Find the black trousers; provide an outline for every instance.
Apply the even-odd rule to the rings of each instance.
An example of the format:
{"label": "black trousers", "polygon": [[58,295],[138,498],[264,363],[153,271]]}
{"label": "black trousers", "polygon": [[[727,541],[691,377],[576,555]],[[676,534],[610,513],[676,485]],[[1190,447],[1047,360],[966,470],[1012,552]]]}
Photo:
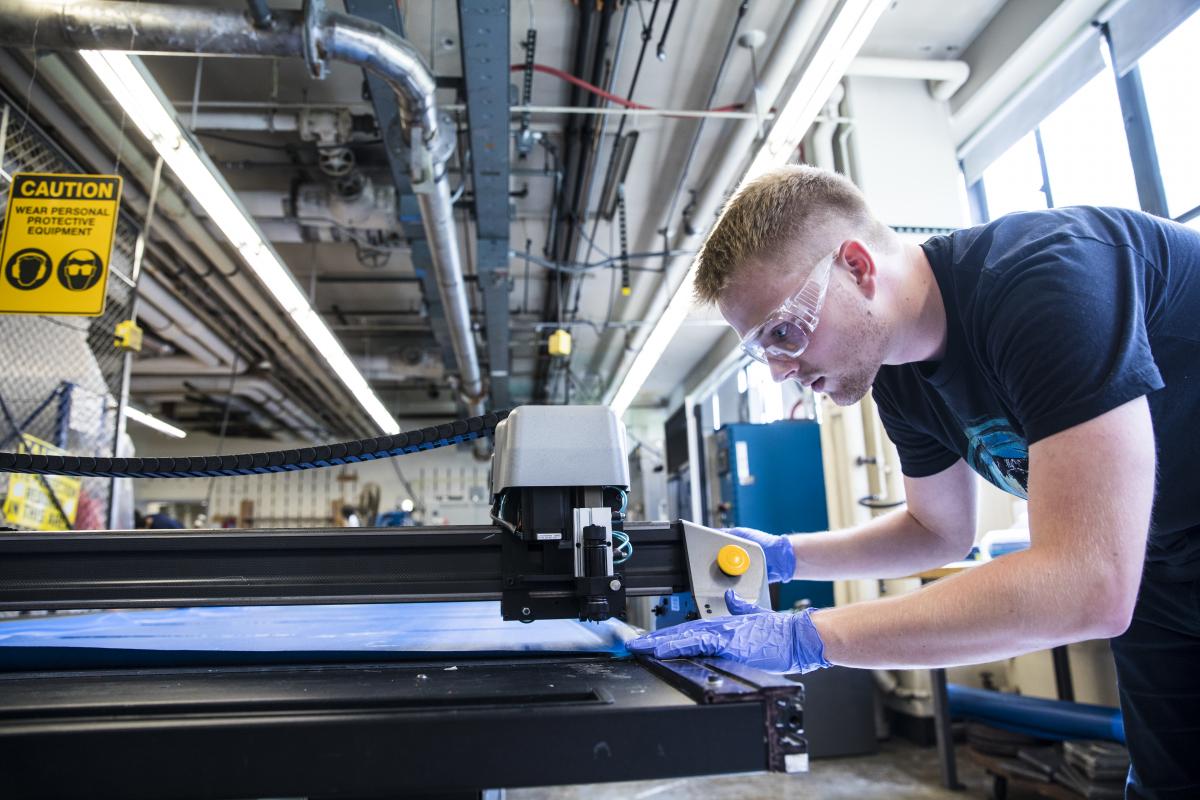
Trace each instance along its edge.
{"label": "black trousers", "polygon": [[1169,582],[1146,577],[1142,582],[1132,624],[1124,634],[1112,640],[1127,741],[1132,763],[1125,797],[1164,800],[1200,797],[1200,581]]}

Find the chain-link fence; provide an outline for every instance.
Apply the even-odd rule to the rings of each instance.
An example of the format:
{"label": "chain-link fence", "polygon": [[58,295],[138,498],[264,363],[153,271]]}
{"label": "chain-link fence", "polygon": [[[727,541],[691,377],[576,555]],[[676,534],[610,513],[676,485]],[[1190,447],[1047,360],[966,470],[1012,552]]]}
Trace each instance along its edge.
{"label": "chain-link fence", "polygon": [[[115,324],[128,318],[131,295],[130,273],[138,228],[123,215],[117,220],[104,313],[96,317],[0,315],[0,450],[14,451],[22,446],[38,448],[44,443],[77,456],[112,456],[124,353],[114,345]],[[0,491],[5,497],[6,527],[53,529],[97,529],[107,527],[111,480],[91,477],[48,481],[23,476],[0,476]],[[22,172],[75,173],[81,171],[19,108],[0,99],[0,115],[7,108],[7,126],[0,140],[4,142],[0,180],[0,215],[7,207],[12,174]],[[132,527],[128,502],[123,504],[126,510],[117,517],[118,527]],[[56,502],[74,523],[66,525],[55,509]],[[24,508],[19,515],[17,499]],[[40,516],[41,524],[30,524]]]}

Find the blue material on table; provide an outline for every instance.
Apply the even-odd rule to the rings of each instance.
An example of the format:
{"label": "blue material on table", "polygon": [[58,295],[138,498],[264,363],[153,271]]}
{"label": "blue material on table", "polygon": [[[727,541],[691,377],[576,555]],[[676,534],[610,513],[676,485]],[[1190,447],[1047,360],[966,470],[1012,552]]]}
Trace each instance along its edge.
{"label": "blue material on table", "polygon": [[626,656],[625,642],[639,633],[617,619],[598,624],[564,620],[544,620],[526,624],[502,621],[499,602],[454,603],[368,604],[297,606],[208,607],[121,611],[26,618],[0,622],[0,670],[113,666],[165,666],[343,661],[596,654]]}

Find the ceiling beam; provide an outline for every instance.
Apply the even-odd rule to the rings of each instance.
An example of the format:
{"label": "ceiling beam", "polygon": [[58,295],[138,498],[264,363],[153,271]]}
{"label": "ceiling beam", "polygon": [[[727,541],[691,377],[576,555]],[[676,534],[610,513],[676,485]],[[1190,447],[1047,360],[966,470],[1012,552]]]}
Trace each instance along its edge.
{"label": "ceiling beam", "polygon": [[460,38],[466,92],[476,233],[475,260],[484,305],[486,340],[488,351],[490,398],[493,409],[512,406],[509,384],[509,278],[508,274],[510,153],[509,146],[509,0],[459,0]]}

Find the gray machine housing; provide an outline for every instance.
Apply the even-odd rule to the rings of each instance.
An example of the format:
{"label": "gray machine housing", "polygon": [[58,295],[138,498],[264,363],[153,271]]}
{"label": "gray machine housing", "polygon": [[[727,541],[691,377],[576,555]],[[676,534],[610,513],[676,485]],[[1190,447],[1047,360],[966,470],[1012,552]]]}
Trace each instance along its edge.
{"label": "gray machine housing", "polygon": [[493,461],[492,496],[513,488],[607,486],[628,489],[630,483],[625,426],[608,406],[523,406],[514,410],[496,428]]}

